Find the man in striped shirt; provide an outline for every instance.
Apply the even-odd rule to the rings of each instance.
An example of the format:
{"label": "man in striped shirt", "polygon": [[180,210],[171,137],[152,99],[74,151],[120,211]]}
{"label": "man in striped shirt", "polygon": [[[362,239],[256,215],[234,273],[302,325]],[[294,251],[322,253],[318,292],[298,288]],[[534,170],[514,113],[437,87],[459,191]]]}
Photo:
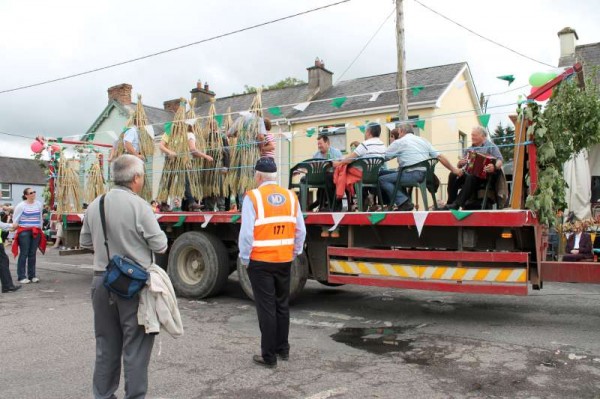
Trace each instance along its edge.
{"label": "man in striped shirt", "polygon": [[386,152],[386,146],[380,138],[381,130],[381,125],[378,123],[372,122],[367,125],[365,136],[365,141],[358,145],[354,151],[347,155],[339,161],[333,162],[333,166],[336,167],[343,164],[348,164],[356,159],[375,156],[379,156],[384,157]]}

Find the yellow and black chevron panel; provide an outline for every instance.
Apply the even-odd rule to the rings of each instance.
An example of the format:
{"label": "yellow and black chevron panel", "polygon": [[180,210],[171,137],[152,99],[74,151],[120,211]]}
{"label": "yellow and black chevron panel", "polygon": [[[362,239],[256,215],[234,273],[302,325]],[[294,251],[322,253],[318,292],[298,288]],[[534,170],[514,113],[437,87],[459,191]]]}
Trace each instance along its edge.
{"label": "yellow and black chevron panel", "polygon": [[509,283],[527,283],[527,272],[525,268],[516,268],[512,267],[500,268],[459,267],[443,266],[425,266],[367,262],[337,260],[331,259],[329,267],[330,273],[341,274],[363,275],[389,277],[397,277],[410,279],[429,280],[464,281],[496,282]]}

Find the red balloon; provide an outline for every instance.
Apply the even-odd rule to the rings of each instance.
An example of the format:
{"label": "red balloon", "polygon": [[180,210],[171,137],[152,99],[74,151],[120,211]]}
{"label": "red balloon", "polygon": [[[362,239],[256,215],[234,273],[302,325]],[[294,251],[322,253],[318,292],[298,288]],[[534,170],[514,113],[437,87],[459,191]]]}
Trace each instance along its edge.
{"label": "red balloon", "polygon": [[44,145],[40,142],[36,140],[36,141],[33,142],[30,147],[33,153],[41,153],[44,149]]}
{"label": "red balloon", "polygon": [[[553,91],[552,89],[549,89],[536,98],[534,98],[535,101],[539,101],[540,102],[548,100],[552,95]],[[532,94],[540,88],[538,87],[532,87],[530,93],[531,94]]]}
{"label": "red balloon", "polygon": [[52,152],[59,152],[61,149],[60,145],[56,144],[54,144],[51,146]]}

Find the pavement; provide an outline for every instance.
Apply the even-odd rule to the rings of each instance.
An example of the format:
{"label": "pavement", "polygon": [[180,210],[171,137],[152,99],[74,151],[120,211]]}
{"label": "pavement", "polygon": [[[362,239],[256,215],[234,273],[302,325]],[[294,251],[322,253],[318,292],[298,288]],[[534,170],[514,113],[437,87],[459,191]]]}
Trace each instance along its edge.
{"label": "pavement", "polygon": [[[412,398],[600,398],[600,285],[545,284],[544,289],[522,297],[453,294],[355,286],[327,287],[311,281],[291,309],[290,360],[271,370],[252,364],[251,356],[259,351],[260,339],[254,306],[244,295],[233,273],[222,296],[201,300],[180,298],[179,303],[186,335],[176,340],[163,332],[156,341],[150,366],[148,398]],[[46,256],[38,255],[38,284],[29,284],[16,293],[0,295],[0,398],[89,398],[95,351],[90,293],[92,274],[90,255],[60,256],[51,249]],[[123,379],[117,396],[123,398]],[[11,268],[14,277],[15,263],[11,255]]]}

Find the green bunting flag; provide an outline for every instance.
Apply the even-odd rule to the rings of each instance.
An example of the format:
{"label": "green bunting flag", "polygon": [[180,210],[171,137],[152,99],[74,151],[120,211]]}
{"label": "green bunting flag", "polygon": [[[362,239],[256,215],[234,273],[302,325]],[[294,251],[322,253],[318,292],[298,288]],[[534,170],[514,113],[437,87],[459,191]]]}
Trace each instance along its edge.
{"label": "green bunting flag", "polygon": [[172,122],[166,122],[164,125],[164,129],[165,133],[170,134],[172,129]]}
{"label": "green bunting flag", "polygon": [[181,227],[185,221],[186,220],[186,216],[184,215],[180,215],[178,219],[178,222],[173,225],[173,227]]}
{"label": "green bunting flag", "polygon": [[316,128],[312,127],[314,128],[310,128],[306,130],[306,136],[310,138],[311,137],[313,136],[316,130]]}
{"label": "green bunting flag", "polygon": [[340,109],[347,99],[347,97],[340,97],[332,100],[331,105],[339,109],[339,107]]}
{"label": "green bunting flag", "polygon": [[371,224],[375,225],[385,219],[386,215],[386,213],[377,212],[369,215],[368,218],[371,223]]}
{"label": "green bunting flag", "polygon": [[235,215],[233,215],[231,219],[231,223],[235,223],[240,219],[241,215],[237,214]]}
{"label": "green bunting flag", "polygon": [[223,114],[216,114],[214,118],[216,120],[219,127],[222,127],[223,121]]}
{"label": "green bunting flag", "polygon": [[281,108],[277,106],[272,107],[268,108],[268,112],[275,116],[281,116],[282,114]]}
{"label": "green bunting flag", "polygon": [[413,96],[417,96],[424,88],[424,86],[416,86],[411,88],[412,94]]}
{"label": "green bunting flag", "polygon": [[358,127],[361,132],[361,133],[365,134],[366,130],[366,125],[362,124],[364,125],[358,125]]}
{"label": "green bunting flag", "polygon": [[416,120],[415,122],[415,126],[419,128],[420,129],[424,129],[425,125],[425,120]]}
{"label": "green bunting flag", "polygon": [[308,214],[304,213],[303,214],[303,219],[306,219],[308,216]]}
{"label": "green bunting flag", "polygon": [[509,86],[513,83],[515,79],[514,75],[504,75],[496,77],[501,80],[507,81]]}
{"label": "green bunting flag", "polygon": [[483,114],[478,116],[479,121],[482,126],[487,128],[490,118],[490,114]]}
{"label": "green bunting flag", "polygon": [[461,220],[471,215],[474,212],[469,211],[453,210],[450,211],[457,220]]}
{"label": "green bunting flag", "polygon": [[56,141],[58,142],[56,143],[62,143],[63,140],[62,137],[58,137]]}

